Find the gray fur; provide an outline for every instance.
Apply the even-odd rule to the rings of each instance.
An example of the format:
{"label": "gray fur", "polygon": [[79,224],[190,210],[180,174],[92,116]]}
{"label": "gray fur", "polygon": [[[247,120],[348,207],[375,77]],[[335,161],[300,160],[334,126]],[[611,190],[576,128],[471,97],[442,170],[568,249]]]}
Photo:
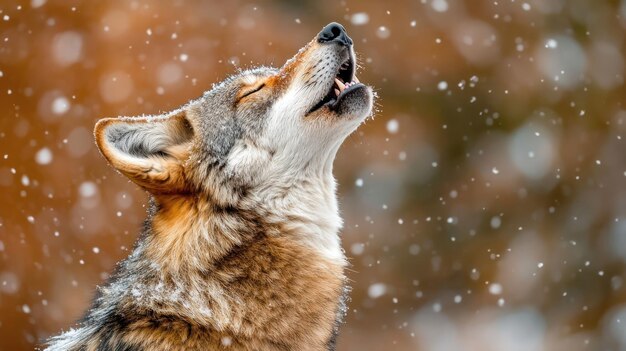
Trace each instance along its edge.
{"label": "gray fur", "polygon": [[[352,48],[310,44],[293,59],[280,70],[264,67],[239,73],[216,85],[201,97],[178,110],[163,116],[109,120],[102,123],[105,142],[104,155],[125,175],[142,178],[137,183],[149,190],[153,177],[163,184],[174,178],[185,186],[183,194],[154,193],[145,226],[131,255],[119,265],[109,281],[103,286],[77,329],[50,339],[47,351],[118,350],[137,351],[142,349],[136,339],[127,338],[133,326],[169,333],[180,331],[182,341],[195,337],[204,345],[219,345],[209,349],[223,349],[212,337],[238,331],[240,339],[255,338],[269,350],[293,349],[289,336],[300,335],[300,346],[317,338],[319,347],[334,351],[339,326],[346,312],[347,287],[343,288],[345,259],[337,236],[342,223],[338,213],[332,162],[341,142],[371,113],[372,95],[370,87],[362,86],[347,92],[332,106],[312,109],[331,91],[340,65],[353,53]],[[274,88],[264,92],[264,97],[240,103],[242,86],[247,82],[266,81],[270,76],[280,81]],[[264,325],[256,311],[245,310],[246,301],[253,302],[264,294],[271,302],[257,305],[269,308],[266,318],[272,322]],[[283,322],[290,312],[297,323],[309,323],[309,330]],[[163,345],[162,341],[148,333],[144,345]],[[284,302],[282,313],[274,317],[274,301],[279,298]],[[266,340],[267,335],[281,329],[280,340]],[[314,298],[322,302],[309,307],[298,306]],[[263,330],[262,336],[246,334],[242,330]],[[336,322],[319,324],[319,315]],[[164,213],[163,225],[159,229],[156,218]],[[317,287],[318,296],[303,297]],[[155,159],[165,167],[149,167]],[[285,285],[277,288],[269,283],[274,280]],[[256,266],[242,269],[248,262],[255,262]],[[292,277],[302,272],[300,281]],[[308,258],[316,261],[302,264]],[[129,165],[130,172],[123,171]]]}
{"label": "gray fur", "polygon": [[233,108],[235,96],[241,85],[238,78],[249,75],[265,77],[276,73],[277,69],[264,67],[241,72],[237,75],[231,77],[204,94],[194,107],[201,119],[199,123],[202,134],[202,148],[207,157],[213,158],[213,162],[221,163],[225,162],[226,158],[236,141],[244,137],[255,139],[263,128],[266,114],[264,113],[270,106],[269,104],[253,110],[238,110]]}

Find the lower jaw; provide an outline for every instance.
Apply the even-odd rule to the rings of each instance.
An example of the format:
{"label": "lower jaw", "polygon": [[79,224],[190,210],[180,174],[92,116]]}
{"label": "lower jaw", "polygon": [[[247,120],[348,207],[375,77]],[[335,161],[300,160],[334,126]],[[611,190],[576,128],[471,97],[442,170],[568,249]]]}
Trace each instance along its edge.
{"label": "lower jaw", "polygon": [[[314,113],[322,108],[327,107],[332,111],[336,111],[338,106],[342,101],[345,97],[345,95],[351,93],[351,91],[365,87],[365,85],[361,83],[357,83],[345,89],[338,95],[331,98],[331,100],[327,100],[326,98],[319,103],[315,105],[311,108],[307,114]],[[334,94],[334,90],[325,96],[327,97],[331,94]]]}

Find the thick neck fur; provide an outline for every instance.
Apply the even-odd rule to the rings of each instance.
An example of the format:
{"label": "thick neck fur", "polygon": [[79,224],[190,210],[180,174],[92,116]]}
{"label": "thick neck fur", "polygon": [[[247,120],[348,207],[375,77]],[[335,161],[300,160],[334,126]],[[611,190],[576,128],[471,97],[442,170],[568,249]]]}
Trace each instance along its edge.
{"label": "thick neck fur", "polygon": [[325,176],[293,178],[288,181],[275,180],[275,185],[258,188],[233,205],[218,205],[210,200],[191,196],[178,195],[160,198],[156,211],[148,220],[152,235],[145,238],[145,255],[166,270],[193,269],[202,270],[218,261],[237,247],[259,236],[280,236],[304,245],[332,261],[343,266],[345,262],[338,235],[342,225],[335,194],[336,186],[334,178],[329,174]]}
{"label": "thick neck fur", "polygon": [[[124,274],[129,279],[120,279],[111,286],[111,293],[118,286],[118,291],[149,308],[157,306],[186,315],[189,319],[219,329],[237,327],[239,317],[232,315],[232,300],[224,298],[233,295],[214,279],[208,277],[221,274],[220,265],[256,242],[268,238],[280,238],[324,260],[318,264],[334,266],[326,269],[335,270],[338,277],[342,276],[341,271],[345,263],[338,236],[341,220],[338,214],[334,179],[331,175],[327,177],[314,177],[282,183],[283,189],[270,188],[257,190],[238,202],[238,206],[220,206],[207,199],[179,195],[159,198],[154,210],[147,220],[147,230],[126,265],[129,271]],[[190,279],[179,280],[181,275]]]}
{"label": "thick neck fur", "polygon": [[[309,350],[332,349],[338,321],[343,314],[342,299],[344,284],[343,268],[345,263],[337,235],[340,224],[337,209],[334,180],[330,177],[291,183],[280,195],[268,197],[261,190],[241,200],[239,206],[219,206],[207,199],[182,196],[160,197],[153,206],[143,234],[132,254],[121,265],[109,284],[105,285],[86,320],[86,328],[66,334],[68,344],[59,336],[59,347],[70,345],[80,348],[79,340],[96,340],[91,335],[101,335],[102,331],[95,327],[121,318],[124,325],[144,325],[143,320],[153,321],[159,318],[182,323],[167,328],[172,344],[184,350],[179,341],[189,333],[197,336],[190,343],[204,349],[215,343],[247,341],[232,350],[265,350],[292,349]],[[142,329],[114,335],[120,342],[150,346]]]}
{"label": "thick neck fur", "polygon": [[[343,260],[329,260],[322,251],[316,249],[318,242],[303,239],[304,235],[325,234],[336,236],[336,225],[314,225],[318,219],[313,212],[321,210],[324,204],[334,206],[334,195],[298,190],[317,188],[297,183],[283,200],[283,210],[273,213],[261,208],[238,207],[224,208],[204,200],[181,197],[161,198],[158,206],[154,206],[141,239],[133,252],[120,266],[108,284],[104,285],[80,328],[72,330],[53,339],[48,351],[145,350],[161,351],[206,350],[268,351],[289,350],[334,350],[338,323],[345,314]],[[309,199],[297,207],[296,194]]]}
{"label": "thick neck fur", "polygon": [[269,187],[258,192],[250,203],[263,209],[267,214],[267,220],[272,223],[281,223],[281,227],[285,229],[285,234],[291,236],[295,241],[307,246],[324,257],[343,266],[345,258],[341,249],[338,233],[342,226],[342,221],[339,215],[336,197],[336,183],[329,171],[328,175],[295,177],[288,180],[276,180],[277,186]]}

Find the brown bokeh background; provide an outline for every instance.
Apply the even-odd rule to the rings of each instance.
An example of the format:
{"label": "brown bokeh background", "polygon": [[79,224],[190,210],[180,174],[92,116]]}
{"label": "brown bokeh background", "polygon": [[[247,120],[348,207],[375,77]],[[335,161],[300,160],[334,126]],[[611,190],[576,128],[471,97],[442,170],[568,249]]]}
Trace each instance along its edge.
{"label": "brown bokeh background", "polygon": [[626,1],[552,0],[412,0],[387,2],[341,1],[109,1],[27,0],[0,3],[0,350],[30,350],[45,337],[70,328],[87,307],[95,289],[132,246],[145,214],[146,195],[106,165],[93,143],[92,128],[98,117],[155,114],[176,108],[239,69],[262,65],[279,66],[330,21],[343,22],[354,40],[360,60],[359,78],[375,87],[379,97],[375,116],[346,141],[334,166],[345,225],[343,243],[351,262],[352,298],[340,338],[340,350],[512,351],[626,350],[626,119],[624,79]]}

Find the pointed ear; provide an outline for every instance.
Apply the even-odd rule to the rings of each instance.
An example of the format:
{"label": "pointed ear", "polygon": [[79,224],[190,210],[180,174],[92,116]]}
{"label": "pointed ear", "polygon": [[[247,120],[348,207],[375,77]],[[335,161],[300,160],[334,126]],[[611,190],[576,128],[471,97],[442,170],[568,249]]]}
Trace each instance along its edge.
{"label": "pointed ear", "polygon": [[97,122],[94,132],[97,145],[104,156],[112,166],[137,184],[154,194],[184,192],[186,187],[184,164],[188,158],[194,133],[193,127],[187,117],[185,110],[179,110],[169,114],[153,117],[136,117],[106,118]]}

